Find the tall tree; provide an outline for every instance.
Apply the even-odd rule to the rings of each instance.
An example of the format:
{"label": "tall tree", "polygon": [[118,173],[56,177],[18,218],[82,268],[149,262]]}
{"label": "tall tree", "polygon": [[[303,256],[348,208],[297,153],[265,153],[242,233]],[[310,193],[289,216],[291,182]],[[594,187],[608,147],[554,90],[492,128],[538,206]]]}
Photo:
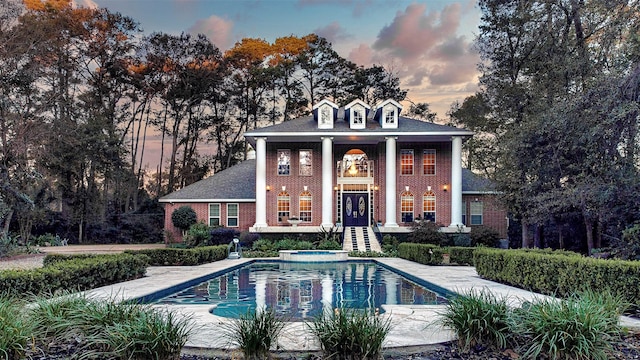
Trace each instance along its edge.
{"label": "tall tree", "polygon": [[[609,227],[602,215],[611,204],[611,196],[596,196],[588,192],[589,184],[593,184],[592,190],[608,193],[612,189],[599,187],[595,184],[608,184],[607,177],[601,171],[584,171],[597,163],[616,168],[619,155],[620,138],[592,136],[604,118],[595,114],[603,114],[595,101],[584,103],[581,99],[590,98],[594,90],[603,83],[602,73],[614,77],[629,71],[630,63],[622,47],[638,20],[638,5],[636,1],[614,1],[610,2],[570,0],[508,1],[482,0],[480,6],[483,13],[478,43],[483,62],[480,67],[482,73],[481,82],[487,102],[491,110],[489,119],[497,122],[494,127],[496,162],[496,178],[499,182],[512,211],[523,220],[523,246],[531,246],[527,224],[534,224],[539,235],[541,226],[552,221],[563,221],[563,214],[574,210],[581,214],[587,235],[586,246],[589,252],[599,242],[593,237]],[[565,201],[561,203],[542,201],[549,198],[549,194]],[[534,245],[542,245],[541,238],[535,238]],[[600,153],[603,146],[607,151]],[[590,105],[586,108],[579,103]]]}

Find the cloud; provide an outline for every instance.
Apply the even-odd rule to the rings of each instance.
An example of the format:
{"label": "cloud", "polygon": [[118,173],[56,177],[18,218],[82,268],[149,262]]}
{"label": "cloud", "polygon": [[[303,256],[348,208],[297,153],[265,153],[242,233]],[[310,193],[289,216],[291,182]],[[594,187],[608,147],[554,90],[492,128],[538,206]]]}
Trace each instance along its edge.
{"label": "cloud", "polygon": [[416,70],[408,77],[408,78],[406,82],[406,86],[414,87],[415,86],[420,86],[422,83],[424,78],[428,76],[428,72],[425,68],[421,68]]}
{"label": "cloud", "polygon": [[347,58],[350,61],[358,65],[365,66],[373,65],[372,64],[374,60],[374,55],[373,51],[369,45],[365,44],[361,44],[356,48],[352,49]]}
{"label": "cloud", "polygon": [[322,37],[326,38],[329,42],[334,43],[338,41],[344,40],[348,39],[352,37],[351,35],[345,32],[344,28],[343,28],[338,22],[334,21],[324,27],[314,30],[314,33]]}
{"label": "cloud", "polygon": [[352,15],[355,17],[361,17],[366,11],[374,6],[374,0],[298,0],[296,5],[300,7],[316,6],[335,5],[346,7],[352,7]]}
{"label": "cloud", "polygon": [[380,32],[377,39],[373,45],[374,50],[387,50],[393,55],[408,61],[414,61],[452,34],[455,34],[460,22],[461,10],[461,5],[456,3],[447,6],[440,12],[435,12],[426,13],[426,4],[412,4],[407,7],[404,12],[398,12],[390,25],[384,27]]}
{"label": "cloud", "polygon": [[72,0],[72,7],[74,8],[78,8],[83,7],[81,8],[97,9],[99,8],[98,4],[95,1],[91,0]]}
{"label": "cloud", "polygon": [[432,68],[429,73],[428,78],[431,85],[448,85],[464,83],[473,79],[477,72],[474,66],[460,66],[457,64],[447,64],[445,65],[437,65]]}
{"label": "cloud", "polygon": [[216,46],[223,51],[229,48],[233,44],[232,33],[234,25],[233,21],[221,18],[215,15],[213,15],[208,18],[203,20],[198,20],[189,30],[190,33],[195,34],[201,33],[207,36],[212,42]]}

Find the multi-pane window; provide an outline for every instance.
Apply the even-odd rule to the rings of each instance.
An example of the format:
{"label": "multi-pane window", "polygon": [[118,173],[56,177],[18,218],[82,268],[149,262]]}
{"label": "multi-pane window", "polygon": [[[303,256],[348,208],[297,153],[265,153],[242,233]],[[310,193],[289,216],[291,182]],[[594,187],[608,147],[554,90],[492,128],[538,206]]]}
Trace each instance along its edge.
{"label": "multi-pane window", "polygon": [[434,149],[426,149],[424,150],[423,151],[423,175],[435,175],[436,173],[436,150]]}
{"label": "multi-pane window", "polygon": [[279,150],[277,151],[278,163],[278,175],[290,175],[290,168],[291,154],[290,150]]}
{"label": "multi-pane window", "polygon": [[436,214],[436,197],[434,191],[428,191],[423,194],[423,220],[428,221],[435,222]]}
{"label": "multi-pane window", "polygon": [[331,120],[332,111],[331,107],[327,105],[323,106],[320,111],[320,123],[324,125],[329,124],[330,124],[332,119]]}
{"label": "multi-pane window", "polygon": [[353,123],[356,124],[362,124],[364,120],[364,110],[360,107],[356,107],[358,108],[354,108],[353,113]]}
{"label": "multi-pane window", "polygon": [[462,215],[461,220],[462,218],[462,224],[465,225],[467,224],[467,203],[463,199],[461,207],[462,211]]}
{"label": "multi-pane window", "polygon": [[400,155],[401,159],[401,175],[413,175],[414,171],[414,151],[411,149],[401,149]]}
{"label": "multi-pane window", "polygon": [[312,216],[312,194],[308,191],[304,191],[300,194],[299,201],[299,214],[301,222],[311,222]]}
{"label": "multi-pane window", "polygon": [[479,201],[474,201],[470,203],[470,220],[471,220],[470,224],[473,225],[482,225],[483,223],[483,202]]}
{"label": "multi-pane window", "polygon": [[278,193],[277,201],[278,222],[285,222],[289,218],[290,214],[290,195],[285,191]]}
{"label": "multi-pane window", "polygon": [[211,203],[213,204],[209,204],[209,226],[220,226],[220,204],[218,203]]}
{"label": "multi-pane window", "polygon": [[412,223],[414,219],[414,215],[413,211],[414,207],[414,197],[412,193],[408,192],[403,192],[401,195],[401,212],[402,222],[407,223]]}
{"label": "multi-pane window", "polygon": [[311,176],[313,175],[312,168],[312,151],[310,150],[300,150],[299,153],[299,175],[304,176]]}
{"label": "multi-pane window", "polygon": [[395,122],[395,108],[393,105],[389,105],[384,108],[384,120],[386,124],[394,124]]}
{"label": "multi-pane window", "polygon": [[239,225],[239,205],[236,203],[230,203],[228,204],[227,205],[227,227],[238,227]]}

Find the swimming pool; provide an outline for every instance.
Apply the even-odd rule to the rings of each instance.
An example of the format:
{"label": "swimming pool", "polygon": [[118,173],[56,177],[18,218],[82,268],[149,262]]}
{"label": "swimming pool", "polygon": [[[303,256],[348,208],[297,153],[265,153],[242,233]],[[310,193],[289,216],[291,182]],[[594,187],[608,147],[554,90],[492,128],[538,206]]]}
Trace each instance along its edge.
{"label": "swimming pool", "polygon": [[211,313],[222,317],[235,318],[257,308],[273,309],[285,318],[294,321],[305,320],[321,314],[323,310],[338,308],[378,309],[383,312],[383,305],[434,305],[446,303],[447,291],[418,279],[412,280],[374,261],[358,261],[311,263],[272,261],[255,261],[240,267],[231,269],[221,274],[211,274],[208,278],[200,279],[197,284],[189,283],[172,289],[172,293],[147,298],[155,303],[179,305],[211,305]]}

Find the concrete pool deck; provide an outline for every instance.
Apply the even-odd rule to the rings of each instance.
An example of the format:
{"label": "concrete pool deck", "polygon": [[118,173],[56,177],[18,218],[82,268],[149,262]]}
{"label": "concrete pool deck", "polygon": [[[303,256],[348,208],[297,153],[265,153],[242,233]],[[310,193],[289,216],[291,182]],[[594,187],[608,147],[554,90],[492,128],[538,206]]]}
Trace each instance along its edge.
{"label": "concrete pool deck", "polygon": [[[545,296],[513,287],[482,279],[477,275],[475,268],[466,266],[428,266],[397,258],[376,258],[371,259],[410,275],[426,281],[453,292],[465,293],[472,289],[487,289],[499,297],[507,297],[514,307],[525,301],[529,301]],[[385,348],[395,348],[432,345],[455,339],[453,333],[437,324],[440,311],[444,310],[444,305],[383,305],[385,312],[383,316],[391,316],[392,329],[385,342]],[[255,260],[243,258],[242,259],[226,260],[195,266],[149,267],[147,271],[147,275],[143,278],[99,288],[87,292],[91,297],[126,299],[139,298],[215,272],[221,271]],[[185,352],[205,352],[211,349],[228,349],[228,343],[221,335],[221,328],[229,319],[209,314],[211,305],[155,305],[161,308],[166,308],[192,318],[196,326],[196,330],[186,345]],[[302,322],[292,322],[287,324],[278,342],[278,349],[282,351],[316,351],[320,348]],[[640,329],[640,320],[622,317],[621,325]]]}

